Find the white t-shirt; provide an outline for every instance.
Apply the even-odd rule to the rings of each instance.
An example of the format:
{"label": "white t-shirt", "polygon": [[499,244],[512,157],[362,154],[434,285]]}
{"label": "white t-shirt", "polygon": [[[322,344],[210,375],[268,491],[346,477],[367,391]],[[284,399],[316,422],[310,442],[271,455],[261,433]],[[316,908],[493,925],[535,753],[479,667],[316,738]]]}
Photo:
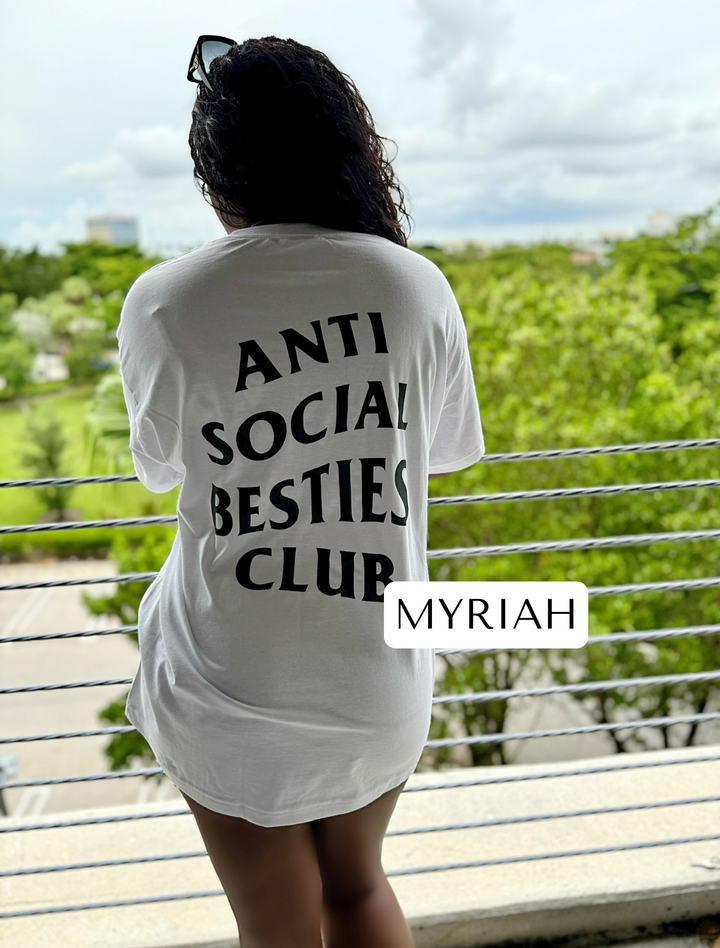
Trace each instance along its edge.
{"label": "white t-shirt", "polygon": [[168,777],[193,799],[210,809],[267,826],[294,824],[359,809],[410,776],[419,761],[429,730],[434,677],[433,649],[392,649],[383,642],[383,589],[390,580],[427,580],[427,477],[471,466],[485,451],[462,316],[447,280],[433,262],[384,238],[304,224],[272,224],[243,228],[141,274],[126,297],[118,332],[121,371],[131,424],[130,443],[139,480],[151,491],[164,492],[180,484],[177,533],[168,559],[141,602],[139,618],[140,666],[127,700],[127,716],[148,741]]}

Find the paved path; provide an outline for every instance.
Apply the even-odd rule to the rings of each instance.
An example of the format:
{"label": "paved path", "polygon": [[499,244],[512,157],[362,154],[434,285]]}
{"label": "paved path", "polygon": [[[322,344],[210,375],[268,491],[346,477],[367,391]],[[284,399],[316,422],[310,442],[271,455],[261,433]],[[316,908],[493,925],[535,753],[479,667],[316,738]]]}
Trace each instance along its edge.
{"label": "paved path", "polygon": [[[138,665],[138,648],[128,636],[114,635],[49,641],[0,644],[0,687],[107,678],[133,677]],[[0,696],[0,737],[86,729],[102,726],[97,714],[112,700],[117,700],[127,692],[128,686],[106,686]],[[94,586],[4,591],[0,594],[0,636],[10,636],[107,628],[120,624],[112,617],[90,615],[82,600],[83,590],[94,596],[112,595],[114,584]],[[128,778],[9,790],[4,795],[8,813],[18,816],[181,797],[175,787],[165,778],[158,786],[155,779]],[[23,780],[106,772],[110,766],[103,752],[108,737],[92,737],[0,745],[0,756],[17,753],[19,760],[14,780]],[[13,564],[0,566],[0,583],[111,575],[117,572],[114,562],[88,560]]]}

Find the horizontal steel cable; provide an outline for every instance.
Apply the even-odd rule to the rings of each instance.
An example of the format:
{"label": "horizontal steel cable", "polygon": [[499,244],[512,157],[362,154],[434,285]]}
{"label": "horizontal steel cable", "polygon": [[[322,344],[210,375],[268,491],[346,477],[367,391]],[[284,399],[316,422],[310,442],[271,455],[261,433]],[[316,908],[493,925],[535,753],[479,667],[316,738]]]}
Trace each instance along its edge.
{"label": "horizontal steel cable", "polygon": [[522,782],[533,780],[631,770],[696,763],[715,762],[720,761],[720,747],[716,753],[710,752],[688,757],[627,761],[617,761],[613,763],[603,763],[572,767],[559,770],[554,769],[529,773],[511,774],[496,773],[486,776],[477,777],[462,781],[452,781],[405,786],[402,792],[409,793],[440,789],[453,789],[457,787]]}
{"label": "horizontal steel cable", "polygon": [[[426,742],[425,747],[455,746],[461,744],[500,743],[506,741],[606,731],[670,726],[681,723],[695,723],[720,719],[720,712],[705,712],[697,714],[640,719],[624,722],[614,722],[565,728],[513,733],[501,733],[479,736],[473,736],[448,740],[434,740]],[[22,743],[31,741],[96,736],[117,733],[127,733],[137,730],[131,725],[81,731],[22,737],[3,738],[0,744]],[[0,790],[20,784],[0,784]],[[462,697],[452,697],[453,701],[462,700]]]}
{"label": "horizontal steel cable", "polygon": [[4,637],[0,637],[0,644],[5,644],[19,642],[38,641],[108,635],[137,632],[139,627],[135,625],[124,626],[95,630],[74,631],[61,633],[52,633],[28,635]]}
{"label": "horizontal steel cable", "polygon": [[593,635],[588,637],[588,644],[613,644],[644,641],[650,642],[668,639],[692,636],[702,636],[720,634],[720,624],[701,625],[652,630],[610,633]]}
{"label": "horizontal steel cable", "polygon": [[521,553],[611,548],[644,545],[660,542],[679,542],[720,538],[720,528],[685,531],[677,531],[654,533],[574,538],[562,540],[528,541],[507,544],[427,550],[427,558],[454,558],[464,556],[489,556]]}
{"label": "horizontal steel cable", "polygon": [[450,831],[535,822],[549,820],[601,815],[678,806],[693,805],[720,801],[720,795],[699,797],[594,807],[571,810],[484,819],[477,821],[388,830],[385,836],[398,836]]}
{"label": "horizontal steel cable", "polygon": [[[720,669],[689,673],[680,673],[655,676],[640,676],[635,678],[606,680],[539,687],[526,689],[511,689],[471,693],[462,693],[437,696],[432,699],[433,704],[444,704],[458,701],[485,702],[493,700],[566,693],[601,691],[627,687],[701,682],[720,679]],[[12,687],[0,689],[0,694],[6,694],[67,689],[132,683],[133,677],[127,678],[83,681]],[[56,736],[81,736],[90,732],[74,732]],[[24,739],[38,740],[46,738],[42,735],[37,737]],[[106,729],[98,733],[110,733],[115,729]],[[8,742],[8,738],[2,738],[0,742]]]}
{"label": "horizontal steel cable", "polygon": [[556,694],[588,693],[625,688],[705,682],[720,680],[720,670],[690,673],[683,673],[649,676],[642,676],[634,678],[604,680],[520,689],[500,689],[493,691],[441,695],[432,699],[433,704],[447,704],[455,702],[483,703],[495,700],[505,700],[513,698],[542,696]]}
{"label": "horizontal steel cable", "polygon": [[73,863],[0,871],[0,878],[23,876],[42,874],[80,869],[92,869],[172,860],[207,856],[207,850],[193,851],[115,859],[91,861],[82,863]]}
{"label": "horizontal steel cable", "polygon": [[[679,440],[652,442],[638,442],[624,444],[517,452],[486,454],[477,463],[491,463],[599,455],[648,452],[716,447],[720,446],[720,439],[685,439]],[[105,475],[101,476],[49,478],[0,481],[0,488],[47,486],[66,486],[95,483],[113,483],[139,481],[137,475]]]}
{"label": "horizontal steel cable", "polygon": [[653,581],[637,583],[594,586],[587,587],[589,597],[653,591],[651,592],[709,588],[720,586],[720,577],[704,577],[702,578],[660,581]]}
{"label": "horizontal steel cable", "polygon": [[135,727],[131,725],[106,727],[87,730],[68,732],[63,732],[17,737],[6,737],[0,738],[0,745],[19,743],[25,743],[50,740],[75,738],[95,736],[104,736],[112,734],[124,733],[128,733],[136,731]]}
{"label": "horizontal steel cable", "polygon": [[49,691],[88,687],[130,684],[134,681],[132,677],[122,677],[124,678],[91,680],[84,681],[23,686],[9,687],[0,689],[0,694],[8,694]]}
{"label": "horizontal steel cable", "polygon": [[[589,636],[587,645],[638,641],[651,641],[695,635],[707,635],[720,633],[720,624],[710,624],[666,629],[640,630],[629,632],[614,632]],[[114,634],[135,633],[139,630],[137,624],[97,630],[89,630],[4,637],[0,637],[0,645],[9,643],[109,635]],[[436,649],[435,654],[441,656],[453,654],[487,653],[507,651],[501,647],[476,649]]]}
{"label": "horizontal steel cable", "polygon": [[139,768],[131,770],[123,770],[113,771],[96,774],[86,774],[70,776],[14,781],[0,783],[0,790],[23,788],[38,786],[52,786],[62,784],[82,783],[86,782],[108,780],[160,775],[164,773],[159,766],[149,768]]}
{"label": "horizontal steel cable", "polygon": [[[389,877],[466,868],[475,868],[496,865],[616,852],[709,841],[720,839],[720,833],[630,843],[570,850],[497,857],[488,859],[415,867],[404,869],[386,870],[385,874]],[[159,896],[155,896],[80,904],[37,909],[26,909],[0,913],[0,918],[24,917],[28,916],[113,907],[225,895],[223,889]]]}
{"label": "horizontal steel cable", "polygon": [[115,483],[128,482],[138,482],[139,480],[136,474],[129,475],[111,475],[76,477],[39,478],[0,481],[0,488],[29,487],[70,486],[76,486],[86,484]]}
{"label": "horizontal steel cable", "polygon": [[[646,591],[678,590],[693,588],[706,588],[720,585],[720,577],[704,577],[700,578],[649,582],[587,587],[589,596],[608,595]],[[117,574],[112,576],[4,584],[0,584],[0,591],[84,585],[151,581],[158,576],[158,572]],[[703,533],[720,533],[719,531],[699,531]],[[560,542],[575,542],[573,541],[556,541]]]}
{"label": "horizontal steel cable", "polygon": [[109,908],[177,901],[226,895],[223,889],[212,890],[157,896],[150,896],[97,902],[37,909],[28,909],[6,912],[0,912],[0,919],[23,917],[62,913],[72,911],[80,911],[101,908]]}
{"label": "horizontal steel cable", "polygon": [[[386,831],[385,837],[399,836],[462,830],[596,815],[602,815],[623,812],[699,804],[720,801],[720,795],[709,796],[602,807],[597,807],[574,810],[485,819],[477,821],[406,828]],[[207,850],[102,860],[79,863],[68,863],[0,871],[0,878],[42,874],[80,869],[99,868],[167,860],[207,856]],[[181,811],[182,815],[189,815],[191,810]]]}
{"label": "horizontal steel cable", "polygon": [[[630,642],[648,642],[692,636],[700,636],[720,634],[720,624],[710,624],[705,625],[678,627],[667,629],[641,630],[630,632],[613,632],[588,636],[587,645],[604,644],[620,644]],[[499,646],[490,648],[435,649],[435,655],[442,657],[449,654],[487,654],[508,651],[504,648]],[[0,645],[5,640],[0,639]]]}
{"label": "horizontal steel cable", "polygon": [[177,516],[173,515],[159,516],[144,516],[129,518],[120,518],[104,520],[56,522],[7,526],[0,526],[0,535],[7,534],[70,530],[127,526],[145,526],[149,525],[173,523],[177,522]]}
{"label": "horizontal steel cable", "polygon": [[129,573],[103,577],[88,577],[73,579],[28,582],[18,583],[0,584],[0,591],[37,588],[44,588],[85,585],[151,581],[159,574],[155,572]]}
{"label": "horizontal steel cable", "polygon": [[600,485],[584,487],[545,489],[505,492],[471,495],[456,495],[428,498],[428,505],[433,506],[495,502],[556,499],[586,496],[608,495],[696,488],[704,488],[720,486],[720,479],[693,480],[614,485]]}
{"label": "horizontal steel cable", "polygon": [[[491,784],[509,783],[572,776],[687,764],[720,761],[720,751],[714,754],[668,759],[655,759],[578,767],[567,769],[515,774],[496,774],[486,777],[477,777],[467,780],[405,786],[402,792],[407,793]],[[15,826],[0,826],[0,834],[108,823],[186,815],[190,813],[188,809],[97,817],[90,817]],[[10,789],[23,787],[121,777],[132,777],[162,774],[161,768],[148,768],[143,770],[119,771],[108,774],[92,775],[70,778],[52,778],[44,780],[11,782],[1,785],[0,789]]]}
{"label": "horizontal steel cable", "polygon": [[690,449],[716,447],[720,447],[720,439],[685,439],[681,440],[650,442],[637,442],[624,444],[583,447],[517,452],[498,453],[485,455],[476,463],[494,463],[510,461],[540,460],[565,457],[575,457],[599,455],[613,455],[627,453],[638,453],[684,449]]}
{"label": "horizontal steel cable", "polygon": [[390,877],[465,868],[471,868],[549,859],[617,852],[709,841],[720,839],[720,832],[693,836],[593,847],[570,850],[498,857],[487,859],[393,870],[387,870],[386,875]]}
{"label": "horizontal steel cable", "polygon": [[125,677],[123,678],[92,680],[72,682],[47,684],[1,688],[0,694],[7,694],[71,689],[76,688],[102,686],[112,685],[129,684],[133,681],[133,677]]}
{"label": "horizontal steel cable", "polygon": [[451,739],[440,739],[427,741],[424,747],[445,747],[476,744],[495,744],[509,741],[609,731],[632,730],[647,727],[662,727],[685,723],[697,723],[713,720],[720,720],[720,712],[707,712],[703,713],[632,720],[627,722],[616,722],[532,731],[494,734]]}

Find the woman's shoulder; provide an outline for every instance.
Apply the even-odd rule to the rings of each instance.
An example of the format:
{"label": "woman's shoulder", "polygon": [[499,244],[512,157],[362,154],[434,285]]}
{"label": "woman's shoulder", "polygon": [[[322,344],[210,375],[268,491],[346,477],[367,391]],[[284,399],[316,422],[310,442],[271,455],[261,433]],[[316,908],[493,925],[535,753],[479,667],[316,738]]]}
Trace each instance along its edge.
{"label": "woman's shoulder", "polygon": [[373,251],[380,270],[386,272],[388,276],[412,286],[414,292],[445,304],[450,300],[453,292],[448,280],[441,268],[431,259],[413,248],[394,243],[384,238],[372,236]]}
{"label": "woman's shoulder", "polygon": [[159,262],[141,274],[132,285],[129,292],[141,290],[145,291],[165,285],[173,287],[182,275],[203,267],[217,255],[224,238],[218,238],[202,245],[175,256]]}
{"label": "woman's shoulder", "polygon": [[442,271],[433,260],[411,247],[396,243],[387,238],[372,234],[346,231],[348,232],[338,232],[338,237],[354,246],[363,258],[374,258],[379,264],[405,271],[412,275],[415,279],[431,284],[441,285],[447,282]]}

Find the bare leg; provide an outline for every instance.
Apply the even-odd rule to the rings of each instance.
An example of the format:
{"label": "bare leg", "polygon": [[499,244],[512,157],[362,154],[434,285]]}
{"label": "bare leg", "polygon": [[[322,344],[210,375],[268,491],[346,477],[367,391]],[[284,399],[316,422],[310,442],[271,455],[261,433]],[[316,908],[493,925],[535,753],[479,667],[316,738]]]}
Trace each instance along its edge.
{"label": "bare leg", "polygon": [[322,887],[312,829],[309,823],[275,827],[263,827],[240,818],[227,816],[208,809],[183,794],[195,817],[209,855],[236,918],[242,948],[322,948],[321,931]]}
{"label": "bare leg", "polygon": [[368,805],[354,812],[312,821],[323,888],[322,926],[325,948],[414,948],[411,932],[381,864],[382,843],[389,821],[405,782]]}

